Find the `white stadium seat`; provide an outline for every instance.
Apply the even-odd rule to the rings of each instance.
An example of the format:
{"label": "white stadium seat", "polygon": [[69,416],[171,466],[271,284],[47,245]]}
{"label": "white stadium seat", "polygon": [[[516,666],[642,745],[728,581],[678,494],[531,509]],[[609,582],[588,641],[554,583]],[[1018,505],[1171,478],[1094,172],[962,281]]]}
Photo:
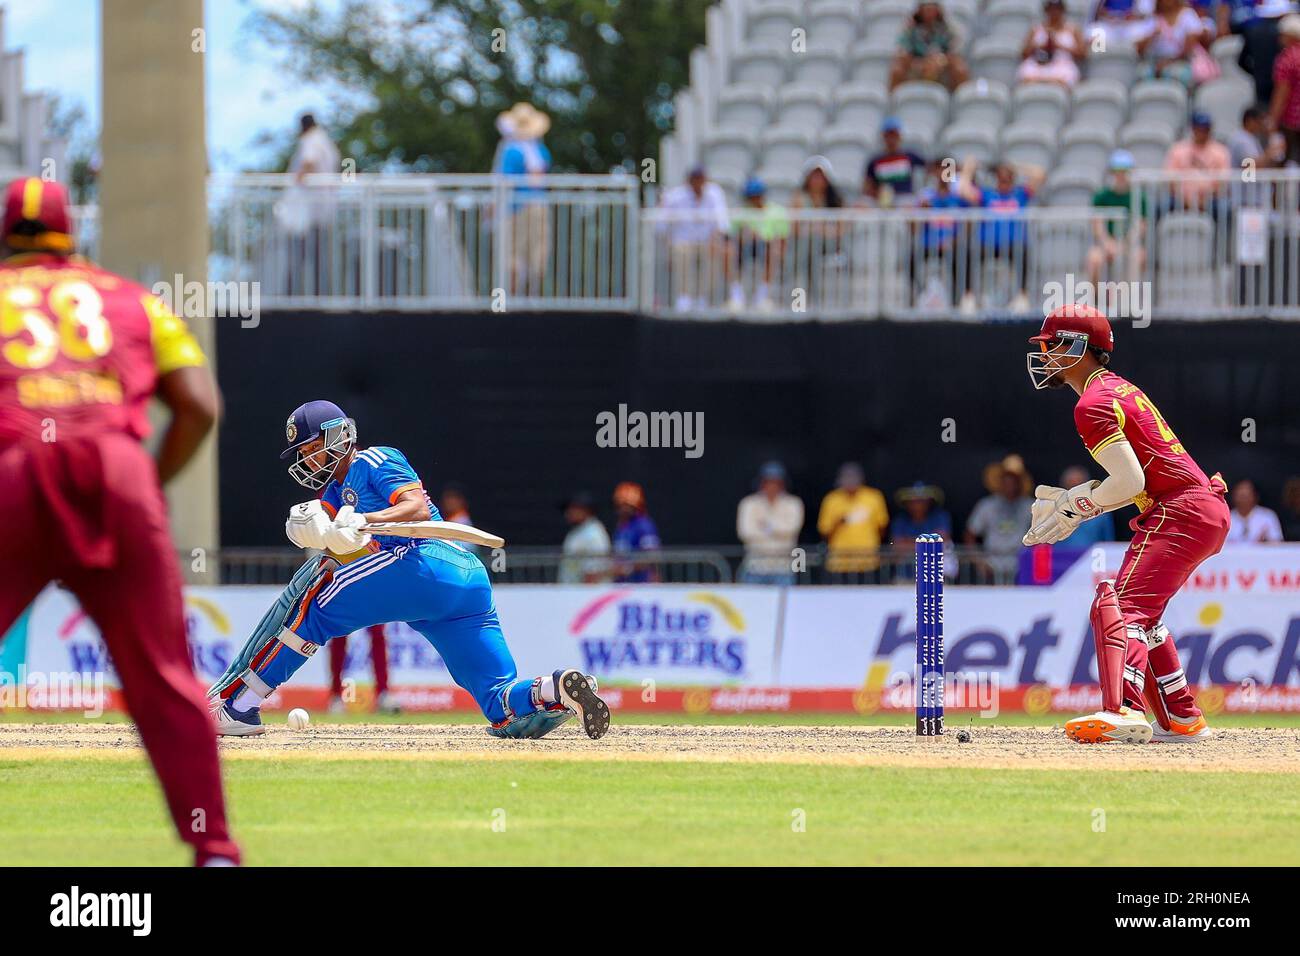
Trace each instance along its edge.
{"label": "white stadium seat", "polygon": [[790,80],[795,83],[819,85],[829,90],[841,83],[844,77],[846,61],[844,53],[810,49],[806,52],[793,54],[790,61]]}
{"label": "white stadium seat", "polygon": [[1105,169],[1110,155],[1114,148],[1117,132],[1115,128],[1107,128],[1072,123],[1060,133],[1061,148],[1057,160],[1057,168],[1081,168],[1095,170],[1099,172]]}
{"label": "white stadium seat", "polygon": [[921,136],[923,130],[935,134],[946,124],[948,117],[949,94],[946,88],[939,84],[924,81],[902,83],[894,90],[891,99],[891,113],[901,121],[905,139]]}
{"label": "white stadium seat", "polygon": [[1214,131],[1220,138],[1239,126],[1242,111],[1254,101],[1254,85],[1231,78],[1220,78],[1202,85],[1195,93],[1195,109],[1209,113],[1214,123]]}
{"label": "white stadium seat", "polygon": [[858,125],[863,133],[874,136],[887,112],[887,98],[881,87],[862,84],[848,84],[833,91],[833,100],[834,122],[836,126]]}
{"label": "white stadium seat", "polygon": [[953,93],[951,112],[954,124],[986,127],[996,134],[1006,120],[1010,99],[1010,93],[1006,85],[977,78],[964,84]]}
{"label": "white stadium seat", "polygon": [[837,172],[837,178],[848,184],[853,184],[855,188],[860,184],[868,155],[874,151],[877,140],[874,132],[868,133],[854,124],[846,127],[838,126],[826,130],[822,135],[818,149],[819,153],[827,157]]}
{"label": "white stadium seat", "polygon": [[850,0],[813,0],[807,8],[808,37],[812,46],[819,49],[826,42],[834,43],[838,48],[846,48],[856,41],[862,21],[861,5]]}
{"label": "white stadium seat", "polygon": [[741,176],[747,175],[754,168],[756,147],[758,134],[758,130],[721,130],[710,135],[706,141],[705,148],[706,166],[712,175],[717,175],[725,170]]}
{"label": "white stadium seat", "polygon": [[732,86],[726,88],[720,93],[717,106],[717,125],[719,129],[738,129],[756,132],[766,126],[771,112],[772,96],[768,90],[754,86]]}
{"label": "white stadium seat", "polygon": [[788,48],[768,46],[748,46],[736,54],[732,61],[731,78],[733,84],[750,84],[772,89],[780,85],[785,79],[790,52]]}
{"label": "white stadium seat", "polygon": [[1130,121],[1134,126],[1163,127],[1174,133],[1180,132],[1187,120],[1188,110],[1186,88],[1176,80],[1155,79],[1139,82],[1130,92]]}
{"label": "white stadium seat", "polygon": [[1149,169],[1162,168],[1166,154],[1175,137],[1175,132],[1156,124],[1143,124],[1134,120],[1120,130],[1119,145],[1134,156],[1136,167],[1140,169]]}
{"label": "white stadium seat", "polygon": [[1128,92],[1126,87],[1111,79],[1090,79],[1080,83],[1073,91],[1072,99],[1071,124],[1089,125],[1116,130],[1125,120],[1128,110]]}
{"label": "white stadium seat", "polygon": [[828,98],[826,93],[821,87],[804,85],[792,85],[782,89],[779,95],[775,120],[777,128],[801,130],[810,135],[816,135],[826,124],[828,108]]}
{"label": "white stadium seat", "polygon": [[1197,213],[1172,213],[1160,217],[1157,226],[1159,247],[1163,253],[1157,263],[1157,282],[1162,306],[1173,308],[1183,307],[1192,311],[1203,309],[1214,300],[1215,276],[1213,248],[1214,224],[1209,216]]}
{"label": "white stadium seat", "polygon": [[1113,79],[1127,89],[1133,84],[1137,74],[1137,53],[1131,45],[1117,42],[1112,42],[1107,44],[1105,49],[1100,51],[1091,50],[1086,61],[1086,75],[1088,79]]}
{"label": "white stadium seat", "polygon": [[1012,116],[1017,124],[1031,125],[1055,130],[1064,124],[1069,108],[1069,97],[1065,90],[1058,86],[1049,84],[1025,84],[1014,89],[1012,101]]}
{"label": "white stadium seat", "polygon": [[1094,193],[1100,188],[1103,177],[1098,166],[1064,166],[1052,174],[1048,179],[1045,190],[1048,204],[1054,206],[1090,206]]}
{"label": "white stadium seat", "polygon": [[774,174],[792,171],[797,172],[811,154],[811,139],[808,134],[800,130],[784,129],[771,129],[763,132],[760,137],[761,176],[769,177]]}
{"label": "white stadium seat", "polygon": [[1001,159],[1009,163],[1033,165],[1046,170],[1051,168],[1054,162],[1057,145],[1057,128],[1028,123],[1016,123],[1001,129]]}
{"label": "white stadium seat", "polygon": [[1022,46],[1031,26],[1042,18],[1041,5],[1033,0],[993,0],[986,9],[983,19],[987,36],[1008,39]]}
{"label": "white stadium seat", "polygon": [[793,0],[762,0],[758,3],[752,4],[747,16],[747,35],[751,42],[780,42],[789,47],[794,27],[804,27],[802,4]]}
{"label": "white stadium seat", "polygon": [[849,55],[850,67],[850,82],[867,85],[884,90],[887,85],[891,65],[898,49],[892,41],[883,45],[877,40],[868,37],[852,48]]}
{"label": "white stadium seat", "polygon": [[905,25],[905,21],[911,16],[915,9],[914,0],[876,0],[864,6],[863,15],[863,37],[867,40],[878,39],[886,36],[891,47],[894,46]]}
{"label": "white stadium seat", "polygon": [[976,41],[971,47],[969,56],[972,75],[1005,84],[1009,87],[1015,84],[1017,70],[1021,61],[1022,38],[1012,40],[1005,37],[995,37],[989,36]]}
{"label": "white stadium seat", "polygon": [[940,158],[952,158],[959,166],[968,157],[974,157],[981,166],[987,167],[995,161],[998,155],[998,140],[995,128],[987,125],[980,126],[954,125],[944,131],[940,144]]}

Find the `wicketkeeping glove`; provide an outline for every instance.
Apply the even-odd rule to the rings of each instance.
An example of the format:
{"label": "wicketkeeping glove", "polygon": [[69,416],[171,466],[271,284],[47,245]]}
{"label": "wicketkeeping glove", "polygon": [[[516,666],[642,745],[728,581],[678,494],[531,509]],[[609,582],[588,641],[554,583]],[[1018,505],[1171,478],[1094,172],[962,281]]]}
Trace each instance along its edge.
{"label": "wicketkeeping glove", "polygon": [[1080,523],[1103,513],[1103,509],[1090,497],[1101,481],[1089,480],[1068,490],[1041,485],[1035,489],[1036,502],[1031,510],[1031,528],[1021,541],[1027,546],[1056,543],[1070,536]]}

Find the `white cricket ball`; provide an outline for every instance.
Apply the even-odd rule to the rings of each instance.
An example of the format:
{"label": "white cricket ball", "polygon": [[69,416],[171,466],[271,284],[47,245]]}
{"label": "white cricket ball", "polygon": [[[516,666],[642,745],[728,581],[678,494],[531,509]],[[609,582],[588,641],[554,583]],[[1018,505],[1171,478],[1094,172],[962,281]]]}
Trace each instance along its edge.
{"label": "white cricket ball", "polygon": [[288,713],[287,717],[287,721],[290,728],[296,731],[302,731],[306,729],[311,721],[308,712],[301,708],[295,708]]}

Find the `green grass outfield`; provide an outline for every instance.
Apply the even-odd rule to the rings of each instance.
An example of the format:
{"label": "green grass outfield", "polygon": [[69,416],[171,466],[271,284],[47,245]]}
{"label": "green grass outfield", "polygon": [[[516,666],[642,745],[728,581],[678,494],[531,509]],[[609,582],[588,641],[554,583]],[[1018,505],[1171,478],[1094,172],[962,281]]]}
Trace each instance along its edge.
{"label": "green grass outfield", "polygon": [[[342,754],[320,759],[306,755],[237,755],[224,761],[232,818],[250,865],[402,864],[536,865],[552,857],[557,846],[582,847],[581,862],[601,864],[846,865],[1281,865],[1300,859],[1300,775],[1284,773],[883,767],[819,764],[587,759],[408,759]],[[188,856],[172,836],[154,779],[141,755],[109,750],[29,757],[10,749],[0,760],[0,865],[184,864]],[[801,715],[724,717],[636,715],[627,722],[711,724],[882,724],[887,719]],[[1300,718],[1258,714],[1215,718],[1219,726],[1300,726]],[[406,715],[385,720],[447,722],[447,715]],[[998,722],[1051,724],[1051,720],[1016,718]],[[4,720],[32,720],[32,714],[10,714]],[[953,727],[968,722],[954,714]]]}

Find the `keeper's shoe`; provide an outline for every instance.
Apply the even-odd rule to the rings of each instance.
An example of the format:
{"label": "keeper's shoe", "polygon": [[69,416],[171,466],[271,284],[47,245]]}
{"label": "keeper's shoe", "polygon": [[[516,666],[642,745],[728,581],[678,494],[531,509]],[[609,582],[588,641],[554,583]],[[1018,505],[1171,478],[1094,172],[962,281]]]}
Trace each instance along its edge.
{"label": "keeper's shoe", "polygon": [[1152,740],[1152,727],[1143,714],[1126,706],[1121,706],[1118,712],[1102,710],[1095,713],[1067,721],[1065,727],[1066,736],[1077,742],[1090,744],[1114,742],[1145,744]]}
{"label": "keeper's shoe", "polygon": [[608,731],[611,719],[609,708],[597,694],[595,679],[587,676],[575,669],[559,669],[554,672],[553,680],[561,705],[575,713],[584,730],[591,739],[599,739]]}
{"label": "keeper's shoe", "polygon": [[1166,730],[1158,725],[1153,728],[1152,743],[1198,743],[1206,741],[1214,735],[1203,716],[1199,715],[1195,717],[1181,718],[1171,714],[1170,719],[1171,724],[1170,729]]}
{"label": "keeper's shoe", "polygon": [[261,735],[266,732],[266,728],[260,720],[260,708],[253,708],[241,713],[236,711],[224,701],[212,710],[218,736],[252,736]]}

